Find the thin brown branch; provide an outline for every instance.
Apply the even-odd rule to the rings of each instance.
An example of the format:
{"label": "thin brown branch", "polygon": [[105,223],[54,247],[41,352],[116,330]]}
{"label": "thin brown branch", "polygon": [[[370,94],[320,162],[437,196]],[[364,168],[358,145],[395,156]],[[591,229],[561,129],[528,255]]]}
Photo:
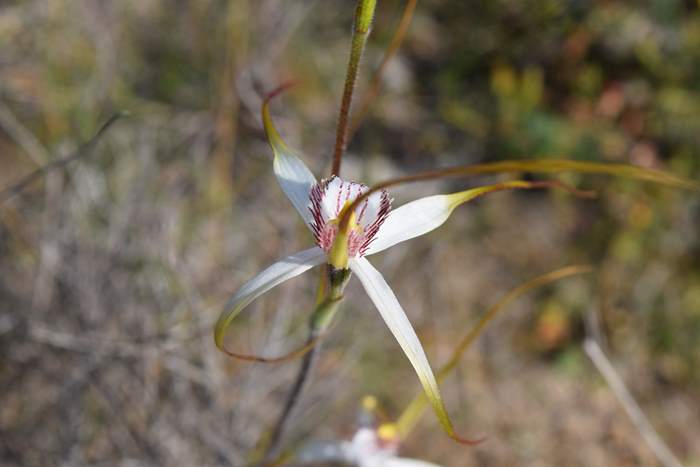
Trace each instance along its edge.
{"label": "thin brown branch", "polygon": [[60,168],[64,167],[73,162],[89,155],[94,147],[108,129],[118,120],[129,114],[126,112],[118,112],[113,115],[104,123],[93,137],[68,156],[57,159],[33,171],[23,178],[11,186],[0,191],[0,205],[17,195],[33,182],[41,178],[51,171]]}
{"label": "thin brown branch", "polygon": [[32,132],[28,129],[17,119],[8,106],[0,102],[0,126],[32,160],[37,165],[42,165],[49,161],[50,155],[45,147]]}
{"label": "thin brown branch", "polygon": [[[277,456],[282,438],[284,432],[294,410],[300,401],[302,392],[309,380],[315,363],[320,350],[320,346],[314,345],[310,345],[310,352],[305,354],[296,377],[294,384],[286,400],[285,405],[272,430],[268,446],[263,461],[263,465],[265,465]],[[310,336],[308,342],[312,344],[315,340],[314,336]]]}

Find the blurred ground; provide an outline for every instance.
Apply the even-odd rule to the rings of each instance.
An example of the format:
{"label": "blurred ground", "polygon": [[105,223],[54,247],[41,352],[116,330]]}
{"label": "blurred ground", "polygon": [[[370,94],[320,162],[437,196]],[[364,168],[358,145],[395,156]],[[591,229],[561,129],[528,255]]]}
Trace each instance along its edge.
{"label": "blurred ground", "polygon": [[[11,466],[85,465],[126,466],[240,465],[277,412],[296,369],[294,364],[264,366],[231,362],[214,349],[210,329],[226,297],[266,264],[309,245],[310,237],[275,183],[259,117],[260,94],[293,77],[300,83],[272,106],[277,123],[290,144],[302,150],[315,174],[328,173],[349,37],[353,3],[344,1],[19,0],[0,4],[0,189],[87,140],[114,110],[129,109],[133,116],[116,124],[89,158],[52,173],[0,208],[0,464]],[[566,177],[567,181],[598,191],[599,199],[587,202],[559,193],[498,193],[462,208],[439,230],[374,258],[405,307],[435,366],[448,358],[452,346],[484,310],[509,289],[537,275],[571,263],[592,263],[596,273],[540,289],[517,302],[482,336],[443,388],[461,433],[489,438],[475,449],[455,445],[427,415],[402,452],[449,466],[541,466],[656,465],[655,459],[581,349],[585,316],[597,313],[613,363],[665,441],[685,465],[700,465],[700,199],[681,191],[602,177]],[[520,1],[420,0],[406,41],[384,76],[383,92],[350,146],[343,173],[368,183],[430,167],[529,157],[623,162],[663,169],[696,180],[700,172],[700,15],[696,1],[656,0],[629,2],[572,0]],[[327,340],[315,376],[289,435],[293,439],[327,439],[352,435],[358,402],[365,393],[377,394],[387,412],[395,416],[420,388],[413,372],[358,284],[352,281],[341,320]],[[234,329],[231,341],[239,350],[277,356],[302,341],[316,277],[308,273],[255,303]],[[394,31],[404,2],[381,0],[359,90],[364,89]],[[474,185],[474,179],[404,187],[393,192],[396,206],[417,196]]]}

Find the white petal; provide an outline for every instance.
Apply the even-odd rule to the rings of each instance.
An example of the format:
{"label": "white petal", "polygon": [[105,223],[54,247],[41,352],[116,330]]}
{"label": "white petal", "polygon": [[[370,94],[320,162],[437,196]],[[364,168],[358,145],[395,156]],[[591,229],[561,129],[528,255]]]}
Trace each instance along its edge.
{"label": "white petal", "polygon": [[319,247],[314,247],[284,258],[268,267],[246,283],[232,296],[225,306],[215,326],[215,342],[218,347],[222,348],[225,331],[235,317],[249,304],[258,297],[279,284],[300,274],[315,266],[323,263],[326,259],[325,253]]}
{"label": "white petal", "polygon": [[419,199],[406,204],[391,212],[380,228],[375,238],[366,250],[365,255],[376,253],[399,243],[429,232],[443,224],[449,217],[456,207],[485,194],[498,191],[518,189],[530,189],[539,187],[536,183],[517,180],[482,186],[446,195],[437,195]]}
{"label": "white petal", "polygon": [[353,201],[363,190],[363,186],[357,183],[345,181],[336,176],[326,182],[321,205],[321,209],[325,219],[328,220],[337,218],[340,211],[344,206],[345,202],[351,198],[351,194]]}
{"label": "white petal", "polygon": [[456,206],[452,195],[435,195],[410,202],[390,212],[365,254],[368,255],[376,253],[399,243],[422,235],[435,229],[446,221]]}
{"label": "white petal", "polygon": [[[413,366],[428,397],[433,404],[439,417],[446,416],[442,401],[436,381],[422,346],[405,313],[393,292],[380,273],[364,258],[360,257],[349,261],[350,268],[357,276],[382,317],[404,352]],[[448,419],[446,423],[440,418],[441,422],[450,424]]]}
{"label": "white petal", "polygon": [[312,187],[316,182],[315,177],[297,154],[286,145],[272,123],[267,102],[263,106],[263,121],[269,144],[272,148],[274,153],[273,168],[275,174],[282,189],[306,223],[310,225],[312,218],[309,208],[310,199],[309,195]]}
{"label": "white petal", "polygon": [[440,465],[424,461],[414,459],[393,457],[388,459],[384,460],[383,467],[441,467]]}
{"label": "white petal", "polygon": [[[360,183],[343,180],[336,176],[334,176],[322,185],[322,192],[320,204],[320,211],[325,221],[338,218],[340,212],[347,202],[352,202],[359,196],[368,190],[367,186]],[[388,210],[390,201],[386,190],[382,190],[372,194],[362,203],[355,209],[356,215],[356,222],[366,229],[372,225],[384,211]]]}

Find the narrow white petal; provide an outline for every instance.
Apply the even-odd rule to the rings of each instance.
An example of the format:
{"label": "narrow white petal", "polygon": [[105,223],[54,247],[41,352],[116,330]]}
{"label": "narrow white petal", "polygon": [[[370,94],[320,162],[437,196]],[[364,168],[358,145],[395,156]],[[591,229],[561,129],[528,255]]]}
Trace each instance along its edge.
{"label": "narrow white petal", "polygon": [[273,167],[274,172],[282,189],[307,224],[311,224],[312,218],[309,208],[310,199],[309,195],[312,187],[316,182],[315,177],[297,154],[286,145],[272,123],[267,102],[263,106],[263,121],[268,140],[274,154]]}
{"label": "narrow white petal", "polygon": [[325,253],[318,246],[289,256],[275,263],[268,267],[246,283],[231,297],[225,306],[215,326],[215,341],[218,348],[222,347],[226,329],[237,315],[256,298],[283,282],[297,276],[315,266],[323,263],[326,259]]}
{"label": "narrow white petal", "polygon": [[367,249],[365,255],[376,253],[399,243],[432,231],[444,223],[449,217],[456,207],[488,193],[506,190],[537,188],[541,186],[533,182],[515,180],[495,184],[482,186],[459,192],[443,195],[437,195],[419,199],[406,204],[391,212],[379,229],[378,233]]}
{"label": "narrow white petal", "polygon": [[349,199],[351,192],[354,196],[352,197],[353,201],[357,196],[357,192],[361,191],[362,185],[351,182],[345,181],[336,176],[326,181],[323,197],[321,203],[321,209],[326,219],[336,219],[340,211],[344,206],[345,202]]}
{"label": "narrow white petal", "polygon": [[424,461],[414,459],[394,457],[383,461],[382,467],[441,467],[440,465]]}
{"label": "narrow white petal", "polygon": [[423,198],[407,203],[396,209],[391,211],[366,251],[366,255],[374,254],[399,243],[422,235],[435,229],[446,221],[455,207],[453,195],[436,195]]}
{"label": "narrow white petal", "polygon": [[363,257],[352,259],[350,265],[351,270],[355,273],[395,338],[413,366],[428,397],[436,408],[436,412],[444,412],[444,407],[435,378],[422,346],[405,313],[393,292],[380,273]]}

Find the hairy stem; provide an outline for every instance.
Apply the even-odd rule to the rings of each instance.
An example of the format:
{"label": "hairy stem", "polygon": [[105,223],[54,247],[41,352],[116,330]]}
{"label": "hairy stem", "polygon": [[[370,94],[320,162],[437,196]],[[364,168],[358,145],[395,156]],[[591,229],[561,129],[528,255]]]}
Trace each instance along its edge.
{"label": "hairy stem", "polygon": [[396,54],[405,36],[412,19],[417,0],[407,0],[403,13],[396,31],[370,83],[366,92],[362,97],[352,118],[349,126],[348,135],[348,140],[351,140],[379,93],[383,74],[389,62]]}
{"label": "hairy stem", "polygon": [[350,55],[337,126],[335,147],[331,175],[339,175],[342,157],[347,145],[349,116],[355,84],[359,69],[361,59],[369,33],[376,5],[376,0],[359,0],[356,9]]}

